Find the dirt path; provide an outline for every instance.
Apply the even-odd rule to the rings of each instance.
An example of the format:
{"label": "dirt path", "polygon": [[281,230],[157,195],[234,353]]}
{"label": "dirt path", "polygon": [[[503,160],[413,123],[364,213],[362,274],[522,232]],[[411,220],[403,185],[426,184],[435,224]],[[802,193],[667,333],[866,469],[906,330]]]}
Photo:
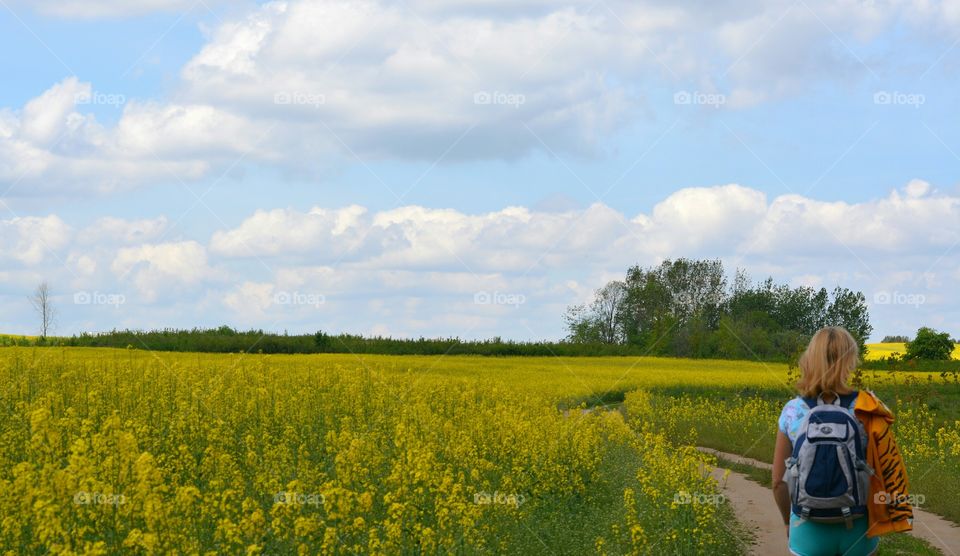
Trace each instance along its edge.
{"label": "dirt path", "polygon": [[[731,472],[723,492],[731,502],[739,519],[756,533],[758,543],[751,550],[751,554],[790,554],[786,549],[786,535],[779,513],[774,506],[770,490],[738,473]],[[960,527],[937,515],[921,509],[915,508],[912,534],[928,542],[946,555],[957,556],[960,549]],[[701,447],[697,448],[703,452],[712,454],[730,461],[768,470],[772,469],[771,464],[750,458]],[[713,474],[722,482],[723,469],[716,469]]]}
{"label": "dirt path", "polygon": [[731,471],[724,482],[725,469],[719,468],[713,470],[713,476],[720,484],[723,493],[731,504],[738,519],[755,537],[755,543],[747,547],[748,554],[755,555],[788,556],[786,531],[779,513],[773,505],[770,490],[748,479],[744,475]]}

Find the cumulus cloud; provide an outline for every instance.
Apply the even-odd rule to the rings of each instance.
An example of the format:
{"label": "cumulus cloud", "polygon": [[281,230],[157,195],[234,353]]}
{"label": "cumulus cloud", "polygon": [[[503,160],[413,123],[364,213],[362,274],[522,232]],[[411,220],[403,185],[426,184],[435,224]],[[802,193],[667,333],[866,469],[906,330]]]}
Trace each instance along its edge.
{"label": "cumulus cloud", "polygon": [[[738,184],[680,189],[641,214],[628,215],[600,203],[581,209],[553,212],[515,206],[481,214],[412,205],[377,212],[360,206],[269,209],[256,212],[232,228],[216,231],[206,243],[193,239],[162,241],[168,224],[164,217],[133,220],[102,218],[77,231],[56,215],[0,219],[0,254],[8,287],[27,288],[41,279],[50,279],[60,290],[124,294],[123,323],[138,326],[161,326],[156,307],[173,307],[162,318],[207,323],[234,322],[261,327],[276,323],[309,330],[319,328],[370,333],[374,326],[408,334],[459,334],[530,337],[531,330],[552,337],[559,333],[564,306],[586,300],[594,289],[621,275],[630,264],[653,265],[665,258],[688,257],[722,258],[730,269],[741,265],[757,278],[773,275],[778,281],[829,288],[839,284],[864,291],[881,323],[917,322],[934,314],[948,320],[957,312],[947,301],[959,267],[952,253],[960,243],[960,197],[942,192],[925,181],[915,180],[881,197],[856,203],[830,202],[792,194],[769,199],[760,191]],[[925,305],[894,305],[892,300],[923,298]],[[457,323],[458,330],[442,329],[440,322]]]}
{"label": "cumulus cloud", "polygon": [[912,248],[922,247],[935,254],[960,241],[960,198],[936,194],[928,183],[914,179],[901,191],[892,191],[887,197],[859,203],[826,202],[797,195],[786,195],[779,197],[769,206],[763,219],[757,225],[752,248],[761,253],[795,253],[812,255],[835,250],[839,247],[881,253],[909,253]]}
{"label": "cumulus cloud", "polygon": [[903,253],[922,246],[933,254],[960,241],[960,198],[938,193],[930,184],[916,180],[882,198],[857,203],[827,202],[791,193],[768,200],[763,192],[737,184],[680,189],[655,205],[649,214],[625,215],[599,202],[583,210],[540,212],[519,206],[482,214],[467,214],[456,210],[409,206],[373,213],[356,206],[339,209],[314,208],[306,212],[289,209],[258,212],[233,229],[217,231],[211,240],[211,252],[224,257],[279,257],[312,262],[344,262],[375,269],[433,269],[522,272],[546,268],[562,269],[588,258],[598,264],[615,265],[674,256],[746,255],[765,256],[846,256],[851,248],[863,253]]}
{"label": "cumulus cloud", "polygon": [[110,268],[120,282],[131,280],[148,303],[156,300],[161,292],[170,295],[176,295],[202,283],[205,279],[212,278],[215,274],[208,264],[206,249],[196,241],[184,241],[155,244],[146,244],[135,247],[125,247],[118,250]]}
{"label": "cumulus cloud", "polygon": [[[110,191],[165,179],[193,180],[241,160],[312,174],[348,160],[393,158],[435,161],[519,158],[535,151],[590,155],[603,148],[608,137],[651,111],[649,96],[664,89],[726,94],[725,110],[805,93],[824,80],[845,82],[881,71],[880,61],[863,62],[856,49],[870,50],[880,34],[895,24],[905,7],[902,3],[808,2],[719,2],[687,9],[663,2],[585,2],[419,1],[408,4],[381,0],[301,0],[251,5],[245,15],[227,15],[210,30],[207,42],[184,66],[169,98],[157,100],[126,99],[118,123],[105,127],[75,102],[98,92],[71,76],[16,110],[0,110],[0,181],[16,182],[15,195],[49,187]],[[42,1],[38,9],[66,16],[123,14],[182,8],[176,0],[126,3],[104,1],[88,3]],[[918,8],[910,22],[948,17],[955,10]]]}
{"label": "cumulus cloud", "polygon": [[167,229],[168,221],[164,215],[153,219],[128,219],[112,217],[101,217],[78,233],[77,242],[98,245],[117,243],[130,244],[148,242],[160,236]]}
{"label": "cumulus cloud", "polygon": [[358,224],[367,212],[364,207],[354,205],[339,209],[328,209],[316,207],[305,214],[288,208],[265,211],[258,211],[235,229],[216,232],[211,240],[211,249],[217,254],[235,257],[253,256],[257,257],[291,253],[336,256],[360,249],[367,238],[359,229]]}
{"label": "cumulus cloud", "polygon": [[[27,195],[47,192],[52,189],[108,191],[127,188],[158,179],[190,179],[200,177],[209,167],[215,149],[204,147],[216,142],[209,135],[219,132],[226,145],[235,145],[227,136],[239,131],[230,125],[231,117],[216,118],[209,107],[194,108],[166,106],[149,108],[133,103],[126,105],[120,124],[108,130],[91,114],[80,113],[84,100],[95,94],[91,85],[71,76],[56,84],[16,112],[9,110],[0,111],[0,182],[8,183],[7,195]],[[169,115],[162,124],[142,114],[150,111]],[[194,149],[194,155],[176,151],[173,144]]]}
{"label": "cumulus cloud", "polygon": [[262,319],[267,311],[275,302],[274,285],[269,283],[260,283],[246,281],[234,287],[223,296],[223,304],[237,315],[246,320]]}
{"label": "cumulus cloud", "polygon": [[50,259],[58,260],[57,253],[68,244],[71,231],[71,227],[54,214],[46,217],[29,216],[25,217],[17,217],[7,220],[0,220],[0,259],[12,259],[27,265],[35,265]]}

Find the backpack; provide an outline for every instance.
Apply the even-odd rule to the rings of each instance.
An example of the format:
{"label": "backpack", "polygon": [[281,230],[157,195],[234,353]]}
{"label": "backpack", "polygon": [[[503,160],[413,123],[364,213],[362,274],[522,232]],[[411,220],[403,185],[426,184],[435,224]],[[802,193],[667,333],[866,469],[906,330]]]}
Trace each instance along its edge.
{"label": "backpack", "polygon": [[801,424],[791,457],[787,458],[785,479],[790,494],[792,511],[804,519],[820,522],[845,522],[848,528],[852,528],[852,520],[867,513],[869,483],[874,471],[866,462],[866,433],[862,423],[849,408],[858,393],[854,392],[843,396],[834,395],[833,403],[828,404],[823,401],[822,394],[816,398],[801,398],[811,408]]}

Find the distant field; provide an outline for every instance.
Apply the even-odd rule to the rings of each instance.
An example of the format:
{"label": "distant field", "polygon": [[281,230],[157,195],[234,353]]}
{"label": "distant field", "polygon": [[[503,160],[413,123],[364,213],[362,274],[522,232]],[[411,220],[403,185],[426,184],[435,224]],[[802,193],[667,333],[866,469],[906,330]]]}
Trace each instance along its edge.
{"label": "distant field", "polygon": [[[904,343],[876,343],[872,344],[867,344],[868,350],[866,360],[875,360],[883,358],[896,353],[902,354],[906,352],[906,348]],[[960,345],[956,345],[953,354],[953,359],[960,359]]]}
{"label": "distant field", "polygon": [[15,334],[4,334],[0,333],[0,340],[5,339],[21,339],[34,340],[38,338],[38,336],[19,335]]}

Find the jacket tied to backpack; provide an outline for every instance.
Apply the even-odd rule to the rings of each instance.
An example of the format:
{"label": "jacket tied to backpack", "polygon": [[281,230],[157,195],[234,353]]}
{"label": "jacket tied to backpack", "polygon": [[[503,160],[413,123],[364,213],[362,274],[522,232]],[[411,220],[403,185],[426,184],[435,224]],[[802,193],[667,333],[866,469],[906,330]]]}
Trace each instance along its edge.
{"label": "jacket tied to backpack", "polygon": [[891,428],[894,418],[892,413],[871,391],[860,391],[854,409],[856,415],[863,424],[867,435],[867,462],[875,471],[870,480],[870,498],[868,506],[869,527],[867,537],[874,537],[894,532],[912,531],[913,512],[909,489],[909,484],[902,456],[896,444]]}
{"label": "jacket tied to backpack", "polygon": [[907,478],[902,458],[895,444],[890,426],[893,421],[892,412],[870,392],[854,392],[843,396],[834,396],[833,403],[825,403],[822,398],[801,398],[810,408],[803,420],[790,457],[786,459],[786,472],[784,478],[790,493],[792,511],[804,519],[820,522],[843,523],[852,529],[854,519],[865,518],[869,520],[868,537],[912,529],[912,508],[909,501]]}

